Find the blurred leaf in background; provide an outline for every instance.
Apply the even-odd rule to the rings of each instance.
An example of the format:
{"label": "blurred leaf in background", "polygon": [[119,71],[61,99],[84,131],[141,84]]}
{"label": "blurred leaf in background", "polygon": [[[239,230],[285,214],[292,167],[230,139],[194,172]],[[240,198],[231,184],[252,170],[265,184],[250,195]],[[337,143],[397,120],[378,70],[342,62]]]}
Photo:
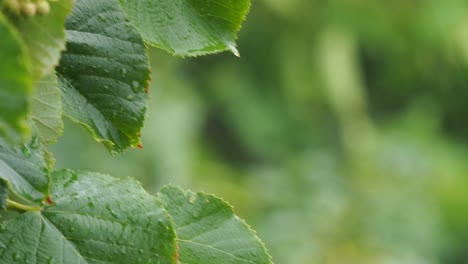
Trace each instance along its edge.
{"label": "blurred leaf in background", "polygon": [[[153,79],[151,92],[152,104],[142,136],[145,148],[113,158],[98,144],[89,140],[82,129],[66,122],[64,136],[53,148],[58,166],[100,171],[120,176],[135,175],[153,194],[166,182],[212,193],[232,202],[238,213],[252,223],[269,248],[276,263],[310,263],[455,264],[468,262],[468,123],[464,121],[468,115],[468,4],[462,0],[431,1],[401,0],[388,2],[366,0],[328,1],[304,0],[256,0],[239,39],[241,60],[229,54],[193,59],[177,59],[152,49]],[[61,152],[72,159],[61,159]]]}

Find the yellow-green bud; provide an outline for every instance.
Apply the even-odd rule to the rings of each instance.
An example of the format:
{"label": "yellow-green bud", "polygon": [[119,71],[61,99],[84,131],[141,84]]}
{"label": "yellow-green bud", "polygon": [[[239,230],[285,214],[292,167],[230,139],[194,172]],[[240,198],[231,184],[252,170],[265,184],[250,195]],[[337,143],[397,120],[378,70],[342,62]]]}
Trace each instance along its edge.
{"label": "yellow-green bud", "polygon": [[19,0],[5,0],[4,3],[4,8],[5,8],[15,14],[19,14],[20,12],[20,5],[18,1]]}
{"label": "yellow-green bud", "polygon": [[31,17],[35,15],[36,13],[36,5],[34,3],[28,2],[22,2],[21,5],[21,12],[24,16],[29,17]]}
{"label": "yellow-green bud", "polygon": [[39,0],[36,4],[37,9],[37,13],[40,15],[45,15],[49,13],[50,11],[50,4],[45,0]]}

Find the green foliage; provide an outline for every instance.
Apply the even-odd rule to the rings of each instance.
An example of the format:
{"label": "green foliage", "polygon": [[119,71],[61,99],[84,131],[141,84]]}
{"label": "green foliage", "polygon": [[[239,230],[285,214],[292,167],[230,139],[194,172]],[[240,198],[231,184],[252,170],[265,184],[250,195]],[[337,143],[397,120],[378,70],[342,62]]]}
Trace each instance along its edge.
{"label": "green foliage", "polygon": [[0,137],[0,179],[4,181],[9,188],[11,192],[31,202],[41,203],[48,195],[49,191],[49,167],[44,157],[42,145],[37,137],[34,137],[29,143],[25,143],[17,146],[13,146]]}
{"label": "green foliage", "polygon": [[[242,53],[242,60],[226,56],[179,60],[158,51],[151,52],[157,74],[153,74],[154,84],[160,86],[153,93],[148,119],[142,134],[145,149],[116,159],[101,159],[103,149],[75,140],[80,134],[69,131],[53,149],[57,156],[57,167],[83,166],[121,176],[134,172],[153,194],[167,182],[220,195],[235,205],[236,212],[251,223],[266,243],[276,263],[377,264],[399,263],[458,264],[467,262],[468,228],[468,165],[467,158],[468,123],[464,121],[468,115],[467,2],[458,0],[437,1],[383,1],[257,0],[238,43]],[[71,148],[79,149],[80,154],[71,159],[60,158]],[[132,166],[122,165],[125,159],[132,159]]]}
{"label": "green foliage", "polygon": [[[176,251],[175,247],[175,235],[171,227],[170,219],[156,198],[148,194],[133,180],[118,180],[114,178],[94,173],[66,171],[60,171],[53,174],[51,185],[52,191],[51,197],[54,202],[54,206],[47,206],[40,212],[28,212],[7,223],[0,236],[0,258],[8,264],[20,260],[24,263],[49,263],[53,261],[59,263],[69,263],[74,260],[78,263],[173,263],[173,257]],[[40,254],[30,254],[33,252],[40,252]]]}
{"label": "green foliage", "polygon": [[42,141],[47,144],[53,143],[62,135],[63,131],[62,109],[61,94],[59,89],[57,77],[53,73],[41,80],[36,82],[36,86],[33,93],[30,104],[31,104],[31,118]]}
{"label": "green foliage", "polygon": [[2,37],[0,52],[2,60],[0,67],[0,132],[0,136],[12,139],[25,138],[28,134],[29,130],[26,124],[26,117],[28,109],[27,102],[29,94],[31,90],[32,82],[29,77],[30,65],[24,45],[18,34],[7,20],[0,13],[0,34]]}
{"label": "green foliage", "polygon": [[0,181],[0,210],[5,210],[7,207],[8,189],[8,188],[3,181]]}
{"label": "green foliage", "polygon": [[102,142],[109,150],[118,153],[131,146],[136,147],[140,142],[139,135],[144,119],[147,103],[147,95],[144,88],[148,86],[149,72],[148,59],[143,41],[138,32],[126,19],[124,14],[120,9],[116,1],[104,1],[82,0],[77,2],[72,14],[68,17],[65,26],[67,30],[67,49],[62,56],[61,63],[57,69],[64,103],[64,113],[72,119],[86,127],[97,140]]}
{"label": "green foliage", "polygon": [[[166,50],[173,54],[180,56],[195,56],[229,50],[238,56],[235,41],[236,37],[236,33],[240,28],[243,21],[250,7],[250,1],[246,0],[204,1],[206,0],[165,0],[156,2],[151,0],[118,0],[127,14],[131,22],[135,24],[142,33],[143,38],[151,44]],[[153,28],[158,28],[157,32]]]}
{"label": "green foliage", "polygon": [[43,16],[38,15],[33,17],[27,18],[20,16],[9,15],[10,19],[21,36],[28,50],[32,67],[31,72],[33,80],[38,80],[43,78],[52,72],[59,62],[61,53],[65,48],[65,31],[63,26],[66,18],[73,6],[75,0],[62,0],[51,2],[51,12]]}
{"label": "green foliage", "polygon": [[180,255],[179,260],[183,263],[201,263],[210,264],[223,263],[227,264],[242,263],[271,263],[270,257],[267,253],[262,243],[256,239],[254,233],[244,222],[234,215],[232,208],[227,204],[214,196],[200,193],[184,193],[182,190],[175,187],[166,187],[161,190],[160,197],[168,213],[174,221]]}
{"label": "green foliage", "polygon": [[[152,18],[165,14],[156,27],[136,18],[128,2],[88,0],[62,0],[50,2],[43,0],[1,0],[0,25],[0,56],[3,60],[0,69],[0,208],[4,217],[0,225],[0,263],[185,263],[189,264],[220,263],[272,263],[265,248],[253,231],[234,214],[230,206],[213,196],[190,193],[191,197],[185,196],[183,191],[174,187],[166,187],[159,196],[150,195],[133,179],[123,180],[92,172],[65,170],[53,171],[54,159],[45,146],[56,142],[63,132],[62,114],[85,127],[96,140],[103,143],[113,155],[132,147],[141,147],[140,134],[146,112],[149,86],[149,60],[145,40],[180,55],[201,55],[229,49],[237,54],[234,41],[250,5],[248,0],[240,2],[226,0],[214,2],[173,3],[133,2],[139,13],[139,17]],[[170,28],[173,23],[180,23],[178,28]]]}

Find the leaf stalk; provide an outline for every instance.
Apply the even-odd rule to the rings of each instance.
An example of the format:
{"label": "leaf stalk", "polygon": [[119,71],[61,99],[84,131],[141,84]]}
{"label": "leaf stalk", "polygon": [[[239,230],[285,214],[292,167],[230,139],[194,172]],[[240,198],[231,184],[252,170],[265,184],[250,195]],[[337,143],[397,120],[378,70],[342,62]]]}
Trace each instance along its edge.
{"label": "leaf stalk", "polygon": [[42,209],[42,207],[38,206],[32,206],[24,205],[14,201],[7,199],[7,208],[15,209],[23,211],[41,211]]}

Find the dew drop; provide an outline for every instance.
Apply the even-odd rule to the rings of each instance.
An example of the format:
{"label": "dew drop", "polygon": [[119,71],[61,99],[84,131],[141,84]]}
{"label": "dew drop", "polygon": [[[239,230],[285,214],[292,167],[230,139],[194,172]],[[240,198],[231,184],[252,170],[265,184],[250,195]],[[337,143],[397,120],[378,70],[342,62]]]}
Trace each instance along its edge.
{"label": "dew drop", "polygon": [[133,82],[132,80],[131,87],[133,91],[133,92],[138,93],[138,89],[140,84],[139,83],[138,81],[134,80]]}
{"label": "dew drop", "polygon": [[195,196],[191,196],[189,199],[189,202],[193,204],[195,202],[196,198]]}
{"label": "dew drop", "polygon": [[21,146],[21,150],[24,156],[27,157],[31,157],[31,152],[28,147],[24,144]]}
{"label": "dew drop", "polygon": [[165,11],[165,14],[168,19],[168,20],[172,20],[174,17],[175,16],[171,13],[167,11]]}
{"label": "dew drop", "polygon": [[111,215],[116,218],[120,217],[119,216],[111,207],[110,205],[106,205],[106,208]]}
{"label": "dew drop", "polygon": [[33,149],[37,149],[40,145],[40,141],[38,136],[34,136],[32,139],[31,144],[30,142],[30,147]]}
{"label": "dew drop", "polygon": [[127,75],[127,69],[123,67],[121,70],[121,75],[122,77],[126,77]]}

